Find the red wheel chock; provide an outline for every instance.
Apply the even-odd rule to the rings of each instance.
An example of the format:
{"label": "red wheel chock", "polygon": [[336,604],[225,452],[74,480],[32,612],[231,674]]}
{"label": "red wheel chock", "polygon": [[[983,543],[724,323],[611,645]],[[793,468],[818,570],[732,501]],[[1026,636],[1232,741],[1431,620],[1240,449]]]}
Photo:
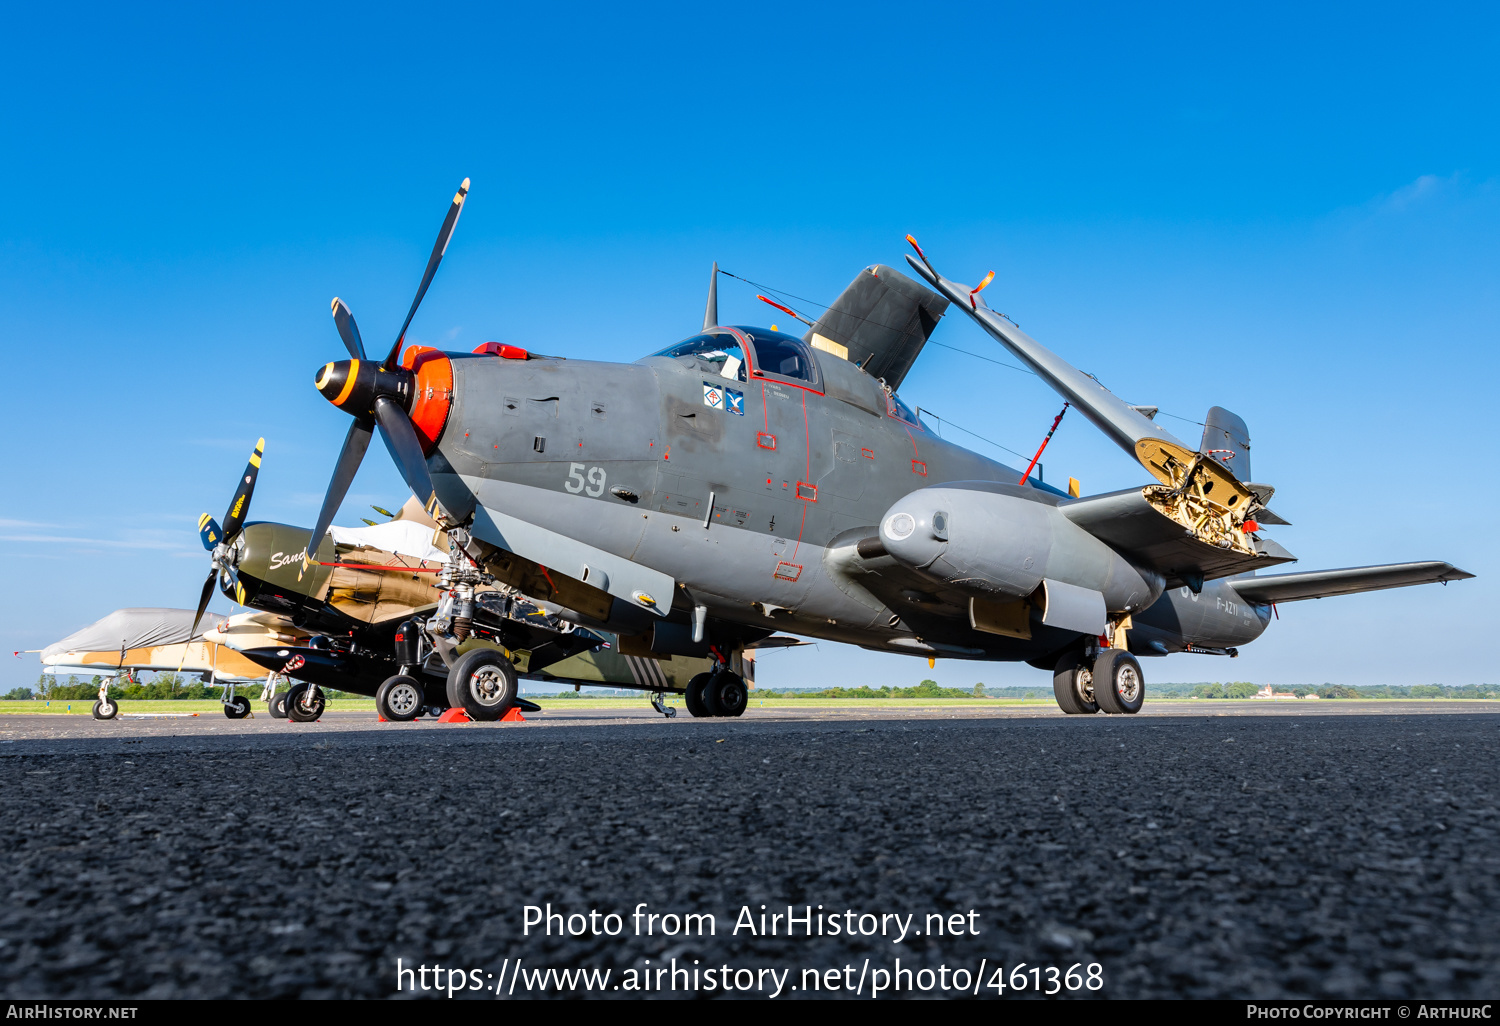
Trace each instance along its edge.
{"label": "red wheel chock", "polygon": [[[473,722],[462,708],[449,708],[438,717],[438,722],[445,723],[462,723]],[[513,707],[501,717],[499,722],[526,722],[518,707]]]}

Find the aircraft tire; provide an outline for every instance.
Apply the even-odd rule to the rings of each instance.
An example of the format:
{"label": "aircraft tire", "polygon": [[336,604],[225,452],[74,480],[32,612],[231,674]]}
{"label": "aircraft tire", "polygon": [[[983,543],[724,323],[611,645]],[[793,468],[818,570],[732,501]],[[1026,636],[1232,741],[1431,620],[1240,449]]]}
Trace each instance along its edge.
{"label": "aircraft tire", "polygon": [[515,705],[518,691],[518,678],[513,665],[500,652],[490,649],[475,649],[460,658],[449,672],[447,690],[451,706],[461,708],[474,721],[497,721]]}
{"label": "aircraft tire", "polygon": [[384,681],[377,691],[375,698],[377,713],[386,720],[396,722],[406,722],[416,719],[423,711],[425,698],[422,686],[412,677],[404,675],[395,675]]}
{"label": "aircraft tire", "polygon": [[1079,652],[1068,652],[1058,660],[1054,673],[1054,694],[1058,705],[1065,714],[1090,714],[1098,712],[1099,707],[1092,698],[1092,677],[1090,667]]}
{"label": "aircraft tire", "polygon": [[715,675],[705,691],[705,697],[712,696],[708,704],[715,710],[715,715],[726,717],[737,717],[743,715],[748,705],[748,691],[742,678],[733,672],[727,670]]}
{"label": "aircraft tire", "polygon": [[685,705],[690,714],[694,717],[706,717],[714,715],[709,709],[705,702],[705,689],[713,676],[708,673],[701,673],[691,678],[687,685],[685,693]]}
{"label": "aircraft tire", "polygon": [[1139,711],[1143,704],[1145,695],[1145,681],[1139,663],[1129,652],[1122,649],[1108,649],[1100,652],[1093,665],[1094,696],[1100,707],[1106,713],[1133,714]]}
{"label": "aircraft tire", "polygon": [[280,719],[288,719],[288,714],[286,706],[286,693],[276,693],[269,700],[267,704],[268,712],[273,718]]}
{"label": "aircraft tire", "polygon": [[307,682],[297,682],[285,693],[284,702],[288,719],[294,722],[312,722],[318,720],[324,712],[326,705],[324,697],[319,690],[316,700],[307,705],[302,699],[313,686]]}
{"label": "aircraft tire", "polygon": [[232,702],[224,705],[224,712],[227,718],[234,719],[241,719],[247,717],[251,711],[251,703],[248,697],[242,695],[235,697]]}
{"label": "aircraft tire", "polygon": [[107,700],[96,700],[92,708],[93,718],[100,720],[112,720],[118,715],[119,707],[117,703]]}

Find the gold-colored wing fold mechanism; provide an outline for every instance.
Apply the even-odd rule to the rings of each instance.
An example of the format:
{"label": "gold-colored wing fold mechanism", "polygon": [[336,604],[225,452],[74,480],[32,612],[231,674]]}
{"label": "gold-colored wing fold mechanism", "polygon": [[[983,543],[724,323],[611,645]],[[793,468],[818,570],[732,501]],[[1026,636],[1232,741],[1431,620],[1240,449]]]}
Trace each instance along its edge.
{"label": "gold-colored wing fold mechanism", "polygon": [[1146,486],[1141,494],[1152,507],[1187,530],[1193,537],[1206,544],[1252,556],[1259,555],[1250,533],[1257,528],[1252,514],[1261,506],[1257,493],[1238,481],[1229,470],[1207,455],[1164,440],[1146,438],[1136,442],[1136,454],[1141,464],[1162,483]]}

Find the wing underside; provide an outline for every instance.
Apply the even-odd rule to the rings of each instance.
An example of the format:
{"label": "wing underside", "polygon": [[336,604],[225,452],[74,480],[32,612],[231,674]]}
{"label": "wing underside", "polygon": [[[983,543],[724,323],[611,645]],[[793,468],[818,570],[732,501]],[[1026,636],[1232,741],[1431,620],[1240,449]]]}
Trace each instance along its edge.
{"label": "wing underside", "polygon": [[1476,576],[1443,561],[1425,561],[1384,565],[1303,572],[1239,579],[1229,582],[1235,591],[1248,601],[1254,603],[1278,603],[1320,598],[1432,583],[1444,583],[1471,578]]}

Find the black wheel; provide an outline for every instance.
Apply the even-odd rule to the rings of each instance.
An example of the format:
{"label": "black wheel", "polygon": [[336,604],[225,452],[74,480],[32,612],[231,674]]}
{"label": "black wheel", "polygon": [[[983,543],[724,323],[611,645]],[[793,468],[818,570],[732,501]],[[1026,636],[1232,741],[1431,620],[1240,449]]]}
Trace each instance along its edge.
{"label": "black wheel", "polygon": [[119,709],[118,704],[106,698],[102,700],[96,700],[92,708],[93,718],[101,720],[112,720],[118,715]]}
{"label": "black wheel", "polygon": [[1091,667],[1078,652],[1071,652],[1064,655],[1058,662],[1054,671],[1054,692],[1057,703],[1063,712],[1069,714],[1090,714],[1098,712],[1099,707],[1094,700]]}
{"label": "black wheel", "polygon": [[729,717],[737,717],[743,714],[748,704],[748,690],[742,678],[730,671],[725,670],[715,675],[705,690],[706,705],[713,710],[715,715]]}
{"label": "black wheel", "polygon": [[426,698],[421,685],[414,678],[404,675],[397,675],[389,678],[380,685],[375,697],[377,713],[388,721],[405,722],[416,719],[422,712]]}
{"label": "black wheel", "polygon": [[241,719],[247,717],[251,710],[251,703],[249,698],[245,696],[236,696],[230,703],[226,703],[223,707],[226,717],[232,719]]}
{"label": "black wheel", "polygon": [[1107,713],[1133,714],[1141,709],[1145,695],[1145,682],[1139,663],[1129,652],[1122,649],[1109,649],[1101,652],[1094,662],[1093,669],[1094,695],[1100,709]]}
{"label": "black wheel", "polygon": [[276,693],[269,700],[267,704],[269,713],[273,718],[280,719],[287,719],[288,715],[285,702],[286,698],[286,693]]}
{"label": "black wheel", "polygon": [[314,689],[309,682],[296,682],[285,694],[284,701],[288,719],[294,722],[313,722],[320,718],[325,708],[325,699],[320,689]]}
{"label": "black wheel", "polygon": [[496,721],[515,705],[518,689],[518,679],[513,665],[500,652],[489,649],[475,649],[460,658],[450,670],[448,678],[448,697],[452,706],[463,708],[472,721]]}
{"label": "black wheel", "polygon": [[686,687],[685,700],[685,705],[690,714],[694,717],[705,717],[714,715],[708,708],[705,702],[704,690],[711,679],[711,673],[701,673],[691,678]]}

